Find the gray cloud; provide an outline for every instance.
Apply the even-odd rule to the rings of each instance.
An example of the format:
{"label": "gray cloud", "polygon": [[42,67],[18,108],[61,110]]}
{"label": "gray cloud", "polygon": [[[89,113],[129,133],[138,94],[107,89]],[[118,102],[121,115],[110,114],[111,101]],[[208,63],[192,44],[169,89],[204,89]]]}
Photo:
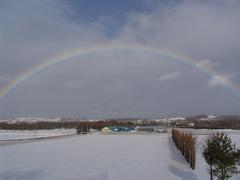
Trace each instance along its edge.
{"label": "gray cloud", "polygon": [[[218,70],[218,74],[211,76],[192,66],[161,55],[138,52],[115,51],[72,58],[73,60],[51,68],[43,73],[35,76],[21,85],[7,97],[0,102],[0,116],[12,117],[17,116],[38,116],[103,117],[150,117],[183,115],[209,113],[218,114],[225,114],[238,113],[240,105],[239,98],[227,88],[216,88],[226,79],[234,79],[236,83],[240,82],[239,66],[240,28],[239,18],[240,14],[240,1],[187,1],[167,4],[156,1],[146,1],[149,10],[145,12],[129,12],[126,16],[126,22],[119,25],[116,17],[112,16],[100,17],[90,22],[71,19],[73,11],[70,4],[66,1],[45,0],[41,1],[26,0],[25,3],[10,0],[0,4],[0,33],[0,88],[16,77],[22,72],[36,64],[63,51],[78,47],[90,47],[95,45],[99,46],[110,43],[136,43],[164,48],[190,56],[197,61],[199,65]],[[111,29],[106,24],[116,24],[110,37]]]}
{"label": "gray cloud", "polygon": [[232,73],[230,74],[219,74],[214,76],[209,80],[208,85],[210,87],[215,87],[224,86],[226,80],[227,82],[230,78],[231,81],[234,77],[234,74]]}
{"label": "gray cloud", "polygon": [[105,38],[100,26],[98,23],[90,23],[87,25],[83,24],[81,25],[74,22],[70,21],[66,15],[69,10],[67,5],[61,1],[51,1],[47,0],[39,1],[26,0],[25,3],[17,1],[11,0],[6,2],[6,6],[1,6],[1,14],[0,19],[1,29],[1,46],[0,50],[1,56],[1,65],[0,67],[1,73],[7,71],[14,75],[25,70],[29,67],[40,62],[45,59],[66,49],[70,49],[76,47],[90,45],[96,42],[103,43]]}
{"label": "gray cloud", "polygon": [[235,56],[239,57],[239,53],[237,49],[239,46],[240,40],[238,35],[240,31],[240,22],[239,24],[240,8],[239,1],[183,1],[183,3],[176,4],[168,6],[165,8],[156,6],[156,8],[154,12],[143,14],[142,13],[136,14],[132,14],[129,18],[129,22],[123,29],[121,36],[124,40],[129,41],[129,39],[141,43],[151,44],[166,48],[172,49],[176,51],[186,53],[196,59],[209,59],[217,62],[230,63],[234,64],[237,60]]}
{"label": "gray cloud", "polygon": [[209,60],[205,59],[202,60],[197,63],[197,66],[202,67],[206,67],[210,69],[212,69],[217,68],[220,64],[217,62],[213,62]]}
{"label": "gray cloud", "polygon": [[178,79],[181,75],[181,72],[177,71],[176,72],[172,72],[164,75],[159,78],[160,83],[162,81],[167,81],[174,80]]}

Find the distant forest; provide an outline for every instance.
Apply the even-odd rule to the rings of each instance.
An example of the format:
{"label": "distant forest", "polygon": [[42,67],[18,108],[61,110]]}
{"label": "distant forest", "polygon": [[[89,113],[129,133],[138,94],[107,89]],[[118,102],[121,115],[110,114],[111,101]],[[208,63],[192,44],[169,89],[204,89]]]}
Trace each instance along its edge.
{"label": "distant forest", "polygon": [[0,129],[13,130],[23,130],[46,129],[53,129],[60,128],[73,129],[71,128],[86,130],[93,129],[100,130],[104,127],[108,127],[119,126],[124,127],[147,126],[153,126],[160,125],[165,126],[171,128],[183,128],[206,129],[240,129],[240,116],[221,116],[208,119],[206,115],[201,115],[197,116],[188,117],[183,120],[183,119],[167,121],[163,121],[147,119],[137,120],[139,119],[116,119],[96,120],[92,121],[86,120],[63,119],[59,121],[48,121],[30,122],[32,121],[26,122],[22,121],[12,122],[11,121],[7,122],[0,122]]}

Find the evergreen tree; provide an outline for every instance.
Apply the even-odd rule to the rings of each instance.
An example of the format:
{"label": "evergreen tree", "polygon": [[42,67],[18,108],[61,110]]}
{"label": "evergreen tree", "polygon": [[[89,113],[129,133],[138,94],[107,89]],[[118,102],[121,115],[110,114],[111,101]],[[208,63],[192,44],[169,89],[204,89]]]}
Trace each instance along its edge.
{"label": "evergreen tree", "polygon": [[232,139],[222,132],[220,133],[217,132],[208,138],[205,149],[204,148],[203,156],[210,167],[209,170],[211,180],[213,179],[213,175],[217,177],[218,177],[219,180],[226,180],[233,176],[235,174],[239,173],[237,166],[239,164],[240,150],[236,148],[236,145],[232,143]]}

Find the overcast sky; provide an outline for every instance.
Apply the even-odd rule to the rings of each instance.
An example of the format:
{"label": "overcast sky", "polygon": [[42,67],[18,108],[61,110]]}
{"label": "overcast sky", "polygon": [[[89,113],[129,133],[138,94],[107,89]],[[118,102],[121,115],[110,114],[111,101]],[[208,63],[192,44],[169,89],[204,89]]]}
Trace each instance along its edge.
{"label": "overcast sky", "polygon": [[240,96],[235,93],[220,80],[227,78],[239,86],[240,82],[240,0],[161,0],[41,0],[0,0],[0,90],[4,89],[6,85],[28,69],[59,53],[75,48],[96,46],[100,47],[106,44],[116,43],[123,44],[138,44],[142,46],[151,46],[168,49],[174,52],[191,56],[198,63],[203,63],[215,70],[218,74],[209,74],[190,65],[162,55],[146,52],[117,50],[75,57],[70,61],[54,66],[22,83],[9,94],[0,100],[0,117],[9,118],[23,116],[56,117],[106,118],[115,117],[146,117],[150,118],[184,116],[202,114],[213,114],[217,115],[240,114]]}

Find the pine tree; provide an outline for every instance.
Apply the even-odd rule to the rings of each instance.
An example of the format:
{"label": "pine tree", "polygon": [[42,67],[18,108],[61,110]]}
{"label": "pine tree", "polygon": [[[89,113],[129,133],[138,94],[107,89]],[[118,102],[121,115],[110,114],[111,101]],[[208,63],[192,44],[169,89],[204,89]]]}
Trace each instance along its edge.
{"label": "pine tree", "polygon": [[233,176],[235,174],[239,173],[237,166],[239,164],[240,150],[236,148],[236,145],[232,143],[232,139],[222,132],[220,133],[217,132],[208,138],[205,149],[204,148],[203,156],[210,167],[209,170],[211,180],[213,179],[213,175],[217,177],[218,177],[219,180],[226,180]]}

